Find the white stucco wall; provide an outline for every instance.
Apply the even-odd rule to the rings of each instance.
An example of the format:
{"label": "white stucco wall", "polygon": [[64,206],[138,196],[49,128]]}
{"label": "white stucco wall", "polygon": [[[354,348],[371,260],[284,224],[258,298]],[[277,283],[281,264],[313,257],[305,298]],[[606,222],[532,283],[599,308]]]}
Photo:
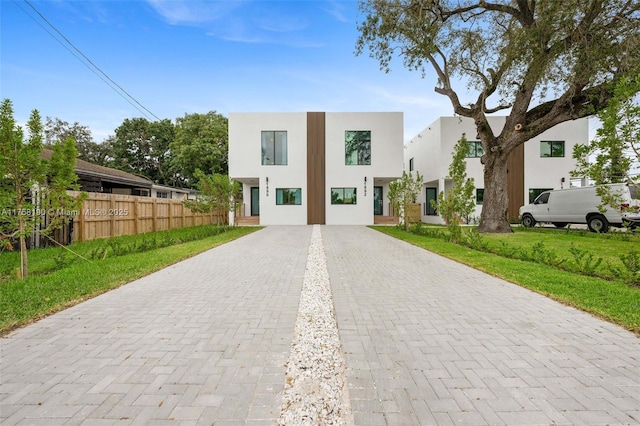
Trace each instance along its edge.
{"label": "white stucco wall", "polygon": [[[229,113],[229,174],[231,178],[239,180],[254,178],[258,178],[258,185],[251,185],[260,187],[260,225],[302,225],[307,223],[307,186],[306,164],[307,148],[307,138],[306,113]],[[261,165],[261,131],[287,131],[287,165]],[[302,205],[276,205],[276,188],[302,188]],[[250,214],[250,192],[245,191],[244,196],[247,216]],[[245,189],[250,185],[244,185]]]}
{"label": "white stucco wall", "polygon": [[[375,178],[396,178],[402,175],[403,153],[403,112],[367,112],[365,113],[326,113],[326,224],[331,225],[339,224],[343,225],[354,224],[368,225],[374,222],[373,205],[373,188]],[[371,130],[371,165],[345,165],[345,132],[351,130]],[[357,188],[357,205],[331,205],[331,188],[344,188],[353,187]],[[387,215],[386,188],[384,188],[384,204]]]}
{"label": "white stucco wall", "polygon": [[[525,143],[525,157],[524,200],[528,202],[528,192],[530,188],[550,188],[559,189],[561,185],[561,178],[565,177],[564,188],[569,187],[569,173],[575,166],[575,162],[572,158],[573,146],[577,143],[588,143],[588,119],[583,119],[560,124]],[[410,158],[414,158],[414,169],[423,174],[425,184],[418,200],[423,206],[422,220],[427,223],[442,223],[440,216],[424,216],[425,187],[438,187],[438,192],[443,189],[444,179],[447,175],[453,152],[456,143],[465,132],[468,141],[477,140],[475,126],[472,119],[456,117],[441,117],[410,140],[405,147],[405,167],[408,171]],[[565,156],[561,158],[540,158],[540,141],[565,141]],[[484,188],[483,168],[479,158],[467,158],[467,175],[474,180],[476,188]],[[488,117],[490,125],[496,134],[500,132],[505,122],[505,116]],[[479,218],[482,206],[477,206],[474,215]]]}

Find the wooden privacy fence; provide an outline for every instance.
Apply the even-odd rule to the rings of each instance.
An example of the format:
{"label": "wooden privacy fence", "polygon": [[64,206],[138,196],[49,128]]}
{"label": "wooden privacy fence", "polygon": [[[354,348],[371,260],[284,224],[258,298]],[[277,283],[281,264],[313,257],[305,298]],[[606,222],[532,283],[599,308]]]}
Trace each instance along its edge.
{"label": "wooden privacy fence", "polygon": [[[58,242],[65,243],[126,235],[130,235],[179,228],[218,223],[218,217],[216,213],[206,214],[195,213],[183,205],[180,200],[124,195],[97,193],[88,193],[88,197],[84,202],[83,207],[73,215],[71,241],[67,231],[61,230],[55,238]],[[220,218],[219,223],[224,223],[228,220],[226,215]],[[69,192],[77,195],[77,192]]]}

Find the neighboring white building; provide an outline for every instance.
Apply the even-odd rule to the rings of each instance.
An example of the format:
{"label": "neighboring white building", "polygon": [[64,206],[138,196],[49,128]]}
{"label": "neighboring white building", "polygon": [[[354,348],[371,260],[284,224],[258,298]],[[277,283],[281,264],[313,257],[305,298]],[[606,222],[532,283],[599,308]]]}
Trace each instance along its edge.
{"label": "neighboring white building", "polygon": [[244,217],[254,216],[261,225],[293,225],[320,224],[337,225],[358,224],[367,225],[376,223],[376,218],[391,215],[387,199],[388,183],[401,176],[403,168],[403,114],[398,112],[357,112],[351,113],[309,112],[305,113],[229,113],[229,177],[243,184],[244,199],[239,214]]}
{"label": "neighboring white building", "polygon": [[181,188],[177,188],[168,186],[153,184],[151,188],[151,197],[156,198],[161,198],[181,200],[185,200],[191,198],[190,196],[193,191],[189,189]]}
{"label": "neighboring white building", "polygon": [[[467,160],[467,176],[474,179],[476,189],[475,193],[477,207],[473,216],[479,219],[482,206],[484,179],[480,158],[483,154],[482,145],[476,136],[477,132],[472,119],[459,117],[441,117],[409,141],[405,147],[405,171],[418,171],[424,176],[424,185],[418,200],[422,205],[422,221],[428,223],[442,223],[442,219],[431,206],[429,200],[436,199],[438,192],[452,188],[452,182],[448,177],[448,171],[455,145],[464,132],[469,144],[469,152]],[[571,182],[570,173],[576,163],[572,156],[574,144],[587,144],[589,135],[587,118],[557,125],[515,149],[509,157],[508,172],[509,219],[515,219],[520,206],[528,203],[543,190],[568,188]],[[500,132],[505,122],[505,116],[488,117],[490,126],[496,134]]]}

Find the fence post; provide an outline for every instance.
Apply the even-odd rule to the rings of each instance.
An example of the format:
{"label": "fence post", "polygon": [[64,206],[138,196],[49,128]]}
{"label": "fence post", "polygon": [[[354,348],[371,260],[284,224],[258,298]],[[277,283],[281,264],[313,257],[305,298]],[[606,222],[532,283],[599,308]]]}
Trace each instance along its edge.
{"label": "fence post", "polygon": [[87,198],[83,203],[80,209],[80,211],[78,217],[78,228],[77,237],[79,241],[84,241],[85,235],[85,215],[84,215],[86,207],[85,208],[86,204],[90,204],[89,202],[89,198]]}
{"label": "fence post", "polygon": [[157,198],[153,198],[152,218],[152,231],[155,232],[157,231]]}
{"label": "fence post", "polygon": [[116,215],[115,216],[116,205],[115,194],[111,194],[109,198],[110,204],[110,212],[106,213],[111,213],[110,222],[111,226],[110,233],[110,237],[114,237],[116,236],[115,227],[116,221],[115,223]]}
{"label": "fence post", "polygon": [[138,196],[134,197],[134,208],[132,214],[133,212],[134,218],[134,233],[136,236],[139,232],[139,205]]}

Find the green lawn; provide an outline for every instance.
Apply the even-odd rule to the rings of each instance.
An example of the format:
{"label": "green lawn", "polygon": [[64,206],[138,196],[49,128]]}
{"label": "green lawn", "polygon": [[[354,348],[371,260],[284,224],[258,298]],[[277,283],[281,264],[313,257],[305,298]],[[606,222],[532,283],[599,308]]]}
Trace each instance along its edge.
{"label": "green lawn", "polygon": [[[640,288],[615,280],[587,276],[531,261],[516,260],[454,244],[439,238],[427,237],[404,232],[396,227],[372,227],[379,231],[488,273],[524,287],[622,326],[635,333],[640,335]],[[587,234],[574,231],[558,231],[553,229],[536,231],[517,230],[512,234],[483,234],[482,239],[487,242],[489,247],[506,245],[522,250],[529,249],[541,241],[546,249],[557,251],[559,256],[566,256],[569,263],[571,255],[569,251],[571,245],[603,258],[601,268],[606,268],[605,262],[619,262],[618,255],[636,249],[640,246],[640,236],[630,236]],[[446,228],[442,228],[441,232],[447,232]]]}
{"label": "green lawn", "polygon": [[[50,260],[54,256],[61,256],[62,249],[56,248],[32,250],[29,254],[31,276],[23,280],[11,279],[5,275],[5,281],[0,284],[0,336],[11,330],[100,294],[177,262],[260,229],[259,227],[233,227],[222,233],[208,236],[204,229],[192,229],[188,231],[177,230],[160,234],[158,245],[165,243],[172,243],[163,247],[125,254],[117,255],[118,251],[124,252],[133,247],[138,249],[145,248],[137,244],[135,236],[120,237],[110,244],[108,239],[70,245],[69,249],[86,254],[95,252],[96,248],[105,249],[106,256],[95,260],[84,260],[75,256],[64,264]],[[3,268],[10,270],[16,265],[16,253],[0,253]],[[190,234],[203,237],[183,243],[176,235],[186,239],[185,235]],[[151,234],[145,234],[149,247],[153,239]],[[139,235],[137,239],[140,242],[144,235]]]}

